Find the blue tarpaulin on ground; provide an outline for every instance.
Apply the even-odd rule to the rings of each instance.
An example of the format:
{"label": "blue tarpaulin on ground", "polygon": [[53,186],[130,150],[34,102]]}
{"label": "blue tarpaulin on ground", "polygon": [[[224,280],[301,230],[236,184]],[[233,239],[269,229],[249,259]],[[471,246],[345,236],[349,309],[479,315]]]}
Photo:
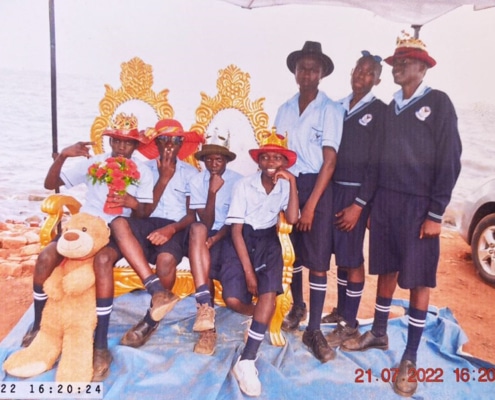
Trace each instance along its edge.
{"label": "blue tarpaulin on ground", "polygon": [[[194,297],[189,297],[179,302],[171,313],[166,316],[155,333],[142,348],[136,349],[120,345],[119,341],[126,330],[137,322],[145,313],[151,297],[145,292],[138,290],[115,299],[109,334],[109,344],[114,360],[111,367],[111,374],[103,384],[104,399],[175,399],[211,399],[228,400],[244,398],[230,370],[243,348],[246,317],[225,308],[217,307],[216,322],[218,337],[216,350],[213,356],[197,355],[192,350],[198,336],[192,331],[196,310]],[[262,385],[261,399],[378,399],[382,400],[402,398],[393,392],[390,381],[391,369],[398,366],[407,338],[407,315],[389,321],[389,351],[372,349],[361,353],[349,353],[338,350],[336,359],[324,364],[315,359],[302,343],[302,330],[285,335],[288,343],[282,347],[271,346],[268,336],[261,346],[256,363]],[[495,365],[463,354],[461,349],[467,338],[448,308],[438,310],[431,306],[420,346],[417,363],[419,384],[414,399],[494,399]],[[19,348],[22,337],[32,323],[33,311],[31,307],[0,345],[0,361]],[[51,370],[28,381],[54,381],[55,371]],[[2,381],[20,381],[9,376],[2,370]],[[333,325],[325,324],[321,326],[325,334],[333,330]],[[394,300],[394,304],[407,308],[407,301]],[[362,323],[360,330],[364,332],[371,327]],[[482,382],[484,374],[488,382]]]}

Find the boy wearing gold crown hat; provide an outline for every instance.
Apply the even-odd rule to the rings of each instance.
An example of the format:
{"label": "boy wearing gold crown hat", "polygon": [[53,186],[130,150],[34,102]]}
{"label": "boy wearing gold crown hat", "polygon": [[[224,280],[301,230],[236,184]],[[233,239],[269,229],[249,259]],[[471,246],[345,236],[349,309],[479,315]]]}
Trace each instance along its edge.
{"label": "boy wearing gold crown hat", "polygon": [[232,240],[235,250],[226,266],[222,268],[220,279],[226,297],[235,297],[247,304],[251,303],[252,296],[258,296],[258,301],[254,308],[253,320],[248,332],[248,337],[244,350],[236,361],[232,371],[242,391],[249,396],[260,396],[261,386],[255,364],[258,350],[274,312],[276,295],[283,292],[282,283],[283,263],[281,246],[278,237],[276,227],[280,211],[284,211],[288,223],[293,224],[298,220],[299,208],[295,177],[286,169],[295,163],[297,156],[293,151],[287,149],[287,139],[277,135],[274,131],[262,138],[259,149],[249,150],[251,157],[259,165],[259,172],[242,179],[235,185],[226,223],[231,225]]}
{"label": "boy wearing gold crown hat", "polygon": [[334,68],[332,60],[322,50],[320,43],[307,41],[301,50],[291,52],[287,58],[287,66],[294,75],[300,91],[281,106],[276,114],[275,125],[278,132],[288,132],[289,148],[297,153],[297,162],[290,170],[297,178],[297,183],[301,213],[291,235],[296,257],[291,285],[293,306],[283,322],[282,329],[286,331],[294,331],[306,317],[307,311],[303,296],[303,266],[309,269],[310,300],[309,305],[309,321],[303,336],[303,342],[322,363],[335,357],[335,352],[328,345],[321,331],[320,326],[327,286],[327,272],[330,267],[332,227],[332,194],[330,182],[336,165],[337,153],[342,135],[343,115],[344,111],[340,105],[332,100],[322,91],[317,88],[321,79],[331,74]]}
{"label": "boy wearing gold crown hat", "polygon": [[[154,179],[153,201],[149,218],[143,219],[128,217],[115,219],[111,226],[115,239],[127,260],[146,286],[156,284],[164,287],[167,295],[165,306],[156,313],[153,301],[144,317],[124,334],[120,344],[136,348],[145,344],[158,327],[160,321],[173,307],[179,299],[171,290],[175,282],[177,265],[187,253],[186,238],[186,229],[194,220],[194,213],[189,206],[190,193],[189,184],[192,177],[197,174],[199,170],[178,158],[187,135],[195,135],[191,132],[185,132],[179,121],[172,119],[163,119],[156,123],[155,128],[147,131],[149,142],[144,149],[138,149],[144,153],[154,154],[148,146],[152,145],[158,157],[151,160],[149,164]],[[156,264],[156,275],[152,270],[149,264]]]}
{"label": "boy wearing gold crown hat", "polygon": [[377,295],[372,329],[356,339],[350,339],[342,343],[341,349],[345,351],[363,351],[371,348],[388,349],[387,323],[394,291],[398,282],[401,288],[410,289],[410,299],[407,343],[398,368],[398,373],[393,386],[395,392],[403,396],[412,396],[418,387],[415,375],[417,352],[426,321],[430,290],[436,286],[436,277],[439,255],[439,236],[441,232],[442,216],[449,201],[460,170],[461,143],[457,126],[457,116],[451,101],[445,93],[430,88],[423,81],[426,71],[437,63],[428,53],[423,41],[407,36],[398,39],[397,47],[393,55],[384,60],[392,66],[393,81],[401,87],[386,110],[384,122],[383,137],[378,142],[377,152],[380,156],[376,176],[376,189],[370,219],[370,254],[369,269],[371,274],[378,274]]}
{"label": "boy wearing gold crown hat", "polygon": [[[111,152],[91,157],[89,150],[93,142],[78,142],[62,150],[56,157],[45,178],[45,188],[51,190],[64,186],[68,189],[83,183],[87,186],[86,199],[80,211],[101,217],[109,224],[117,216],[103,211],[106,200],[111,200],[115,207],[123,207],[121,214],[142,217],[146,215],[146,207],[152,203],[153,182],[151,173],[146,165],[132,155],[140,143],[147,142],[143,132],[137,129],[137,118],[131,114],[130,117],[122,113],[115,116],[111,127],[104,130],[103,135],[109,137]],[[110,243],[95,256],[96,300],[97,324],[95,332],[93,363],[93,381],[103,381],[108,374],[112,356],[108,349],[107,336],[110,315],[113,303],[113,266],[123,255],[111,236]],[[91,178],[88,174],[88,169],[92,164],[105,161],[110,157],[122,157],[132,160],[137,166],[140,176],[137,184],[128,186],[124,196],[116,194],[105,185],[99,184],[91,184]],[[33,278],[34,306],[35,316],[32,328],[23,338],[22,346],[28,346],[34,339],[40,327],[41,315],[48,296],[43,292],[43,283],[64,258],[56,251],[56,239],[45,247],[36,261]],[[73,157],[84,157],[85,159],[69,168],[63,168],[65,161]]]}
{"label": "boy wearing gold crown hat", "polygon": [[[206,133],[206,143],[194,155],[197,160],[204,162],[205,170],[191,179],[190,185],[191,195],[190,208],[196,212],[197,221],[190,226],[189,235],[189,260],[195,286],[195,297],[197,304],[197,313],[193,331],[200,333],[199,339],[194,348],[194,352],[209,355],[213,354],[216,342],[215,319],[212,279],[220,280],[219,273],[224,260],[224,248],[226,241],[230,241],[230,227],[225,224],[228,210],[231,203],[232,188],[242,175],[227,168],[227,164],[236,158],[236,154],[229,150],[229,135],[213,134]],[[232,302],[225,298],[226,305],[238,312],[249,315],[253,313],[253,305]]]}

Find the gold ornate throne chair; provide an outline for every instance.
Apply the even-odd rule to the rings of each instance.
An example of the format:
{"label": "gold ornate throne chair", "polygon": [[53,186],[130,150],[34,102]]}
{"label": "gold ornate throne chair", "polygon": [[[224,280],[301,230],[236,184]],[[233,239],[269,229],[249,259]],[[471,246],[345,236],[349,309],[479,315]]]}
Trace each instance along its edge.
{"label": "gold ornate throne chair", "polygon": [[[245,175],[256,170],[256,165],[249,157],[247,150],[258,146],[260,136],[268,130],[268,117],[263,108],[264,97],[251,102],[250,97],[250,75],[231,65],[219,72],[217,82],[218,93],[212,98],[201,92],[201,102],[196,111],[196,120],[190,129],[208,137],[213,134],[230,135],[231,150],[237,154],[237,159],[228,166]],[[148,125],[143,124],[138,113],[139,127],[152,126],[160,119],[173,117],[174,111],[167,99],[168,89],[155,93],[152,88],[153,82],[152,67],[138,58],[134,58],[127,63],[123,63],[120,77],[122,85],[117,91],[107,85],[105,95],[99,104],[100,115],[96,117],[91,128],[91,141],[95,142],[93,150],[96,155],[104,152],[103,130],[108,126],[116,113],[124,110],[128,113],[135,113],[133,109],[144,104],[148,111],[152,110],[152,117],[148,116]],[[292,226],[286,223],[283,213],[281,213],[278,228],[284,256],[283,294],[277,297],[277,305],[269,330],[272,344],[279,346],[285,345],[285,339],[281,332],[282,321],[291,304],[290,286],[294,253],[289,237]],[[81,205],[77,200],[70,196],[62,194],[55,194],[46,198],[42,205],[42,210],[48,214],[40,232],[42,245],[46,245],[56,235],[56,227],[66,212],[70,214],[77,213]],[[119,262],[119,267],[114,268],[115,294],[117,296],[143,287],[142,283],[131,267]],[[176,281],[173,291],[182,298],[195,292],[193,280],[186,261],[178,267]],[[215,282],[215,302],[219,305],[223,305],[221,284]],[[200,165],[191,154],[184,160],[201,169]]]}

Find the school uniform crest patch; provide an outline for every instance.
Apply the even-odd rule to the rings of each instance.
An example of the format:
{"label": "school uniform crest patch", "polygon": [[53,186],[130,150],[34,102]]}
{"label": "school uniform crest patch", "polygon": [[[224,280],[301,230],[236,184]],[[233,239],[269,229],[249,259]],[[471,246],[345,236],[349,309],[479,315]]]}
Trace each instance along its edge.
{"label": "school uniform crest patch", "polygon": [[415,114],[418,119],[422,121],[425,121],[427,117],[431,114],[431,108],[427,106],[422,106],[418,111],[417,110]]}
{"label": "school uniform crest patch", "polygon": [[366,126],[371,122],[373,118],[372,114],[365,114],[364,116],[359,119],[359,123],[363,126]]}

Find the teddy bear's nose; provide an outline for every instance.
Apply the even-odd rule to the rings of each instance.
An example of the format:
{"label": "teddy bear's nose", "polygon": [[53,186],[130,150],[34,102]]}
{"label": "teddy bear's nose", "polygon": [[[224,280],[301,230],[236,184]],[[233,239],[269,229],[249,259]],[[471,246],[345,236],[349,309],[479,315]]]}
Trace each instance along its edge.
{"label": "teddy bear's nose", "polygon": [[64,239],[68,241],[75,241],[79,239],[79,234],[72,232],[68,232],[64,234]]}

